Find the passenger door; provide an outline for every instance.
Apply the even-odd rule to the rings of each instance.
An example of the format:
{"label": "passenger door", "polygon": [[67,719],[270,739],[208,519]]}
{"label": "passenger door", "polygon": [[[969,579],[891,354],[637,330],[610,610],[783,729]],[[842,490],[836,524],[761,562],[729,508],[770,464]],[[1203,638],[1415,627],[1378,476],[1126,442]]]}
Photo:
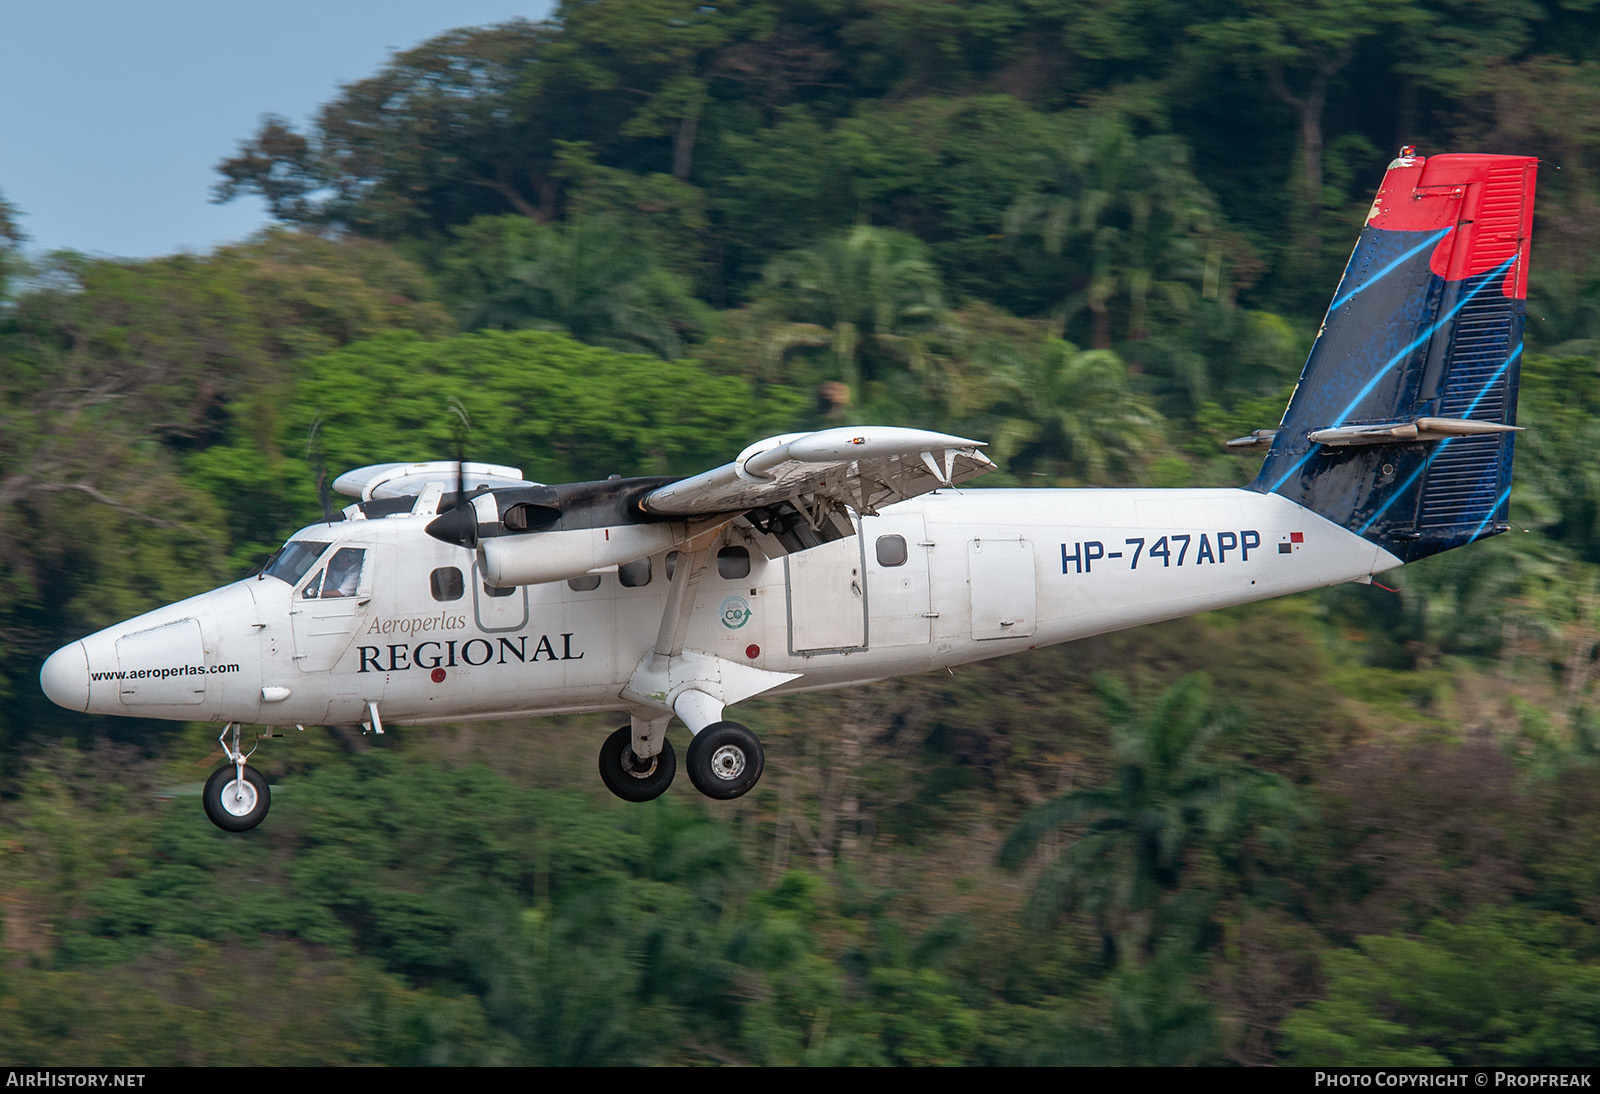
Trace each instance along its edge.
{"label": "passenger door", "polygon": [[870,643],[874,649],[890,646],[925,645],[930,642],[933,613],[930,585],[930,553],[932,549],[922,513],[892,514],[862,520],[869,593]]}
{"label": "passenger door", "polygon": [[866,579],[860,534],[791,554],[785,560],[788,593],[790,650],[795,653],[839,652],[864,648],[867,643],[866,614]]}
{"label": "passenger door", "polygon": [[507,588],[495,588],[486,585],[476,561],[472,571],[472,581],[475,613],[477,625],[482,631],[491,633],[519,630],[527,624],[529,618],[528,591],[526,585]]}

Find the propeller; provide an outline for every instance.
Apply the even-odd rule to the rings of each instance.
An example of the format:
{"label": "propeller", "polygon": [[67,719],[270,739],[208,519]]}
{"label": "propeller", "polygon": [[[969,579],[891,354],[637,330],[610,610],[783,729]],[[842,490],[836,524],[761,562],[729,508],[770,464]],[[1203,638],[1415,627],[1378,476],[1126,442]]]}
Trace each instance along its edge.
{"label": "propeller", "polygon": [[307,454],[307,462],[317,468],[317,487],[324,521],[330,524],[334,521],[328,472],[323,452],[316,436],[323,420],[319,415],[314,421],[308,433]]}
{"label": "propeller", "polygon": [[471,428],[471,419],[460,399],[453,396],[448,399],[449,408],[455,419],[452,429],[456,454],[456,491],[454,504],[426,526],[427,533],[437,539],[472,550],[476,549],[478,542],[478,529],[477,514],[467,494],[465,486],[465,456],[466,438]]}

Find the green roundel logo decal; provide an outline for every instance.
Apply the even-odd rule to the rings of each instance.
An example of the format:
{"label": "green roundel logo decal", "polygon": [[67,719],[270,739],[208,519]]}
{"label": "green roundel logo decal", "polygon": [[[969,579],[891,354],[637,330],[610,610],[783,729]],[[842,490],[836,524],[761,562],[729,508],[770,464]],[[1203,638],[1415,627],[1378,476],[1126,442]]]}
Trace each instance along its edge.
{"label": "green roundel logo decal", "polygon": [[730,596],[723,601],[720,607],[720,618],[723,626],[729,629],[740,629],[748,622],[752,614],[751,608],[746,600],[740,596]]}

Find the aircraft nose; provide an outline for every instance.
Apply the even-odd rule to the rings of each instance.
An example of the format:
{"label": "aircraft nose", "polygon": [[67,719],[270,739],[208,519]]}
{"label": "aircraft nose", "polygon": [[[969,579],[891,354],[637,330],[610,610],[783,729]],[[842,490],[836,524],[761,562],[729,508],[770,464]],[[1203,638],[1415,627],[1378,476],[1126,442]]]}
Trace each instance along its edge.
{"label": "aircraft nose", "polygon": [[89,676],[86,653],[82,642],[78,641],[59,649],[46,660],[41,670],[40,680],[43,691],[51,701],[62,707],[81,712],[87,710],[89,699]]}

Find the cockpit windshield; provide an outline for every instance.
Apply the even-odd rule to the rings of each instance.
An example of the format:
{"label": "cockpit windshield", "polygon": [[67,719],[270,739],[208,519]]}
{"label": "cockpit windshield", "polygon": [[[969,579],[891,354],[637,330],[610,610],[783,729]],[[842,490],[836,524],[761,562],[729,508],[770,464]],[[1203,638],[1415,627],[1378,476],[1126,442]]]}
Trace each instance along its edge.
{"label": "cockpit windshield", "polygon": [[301,579],[328,546],[327,542],[303,541],[291,540],[276,552],[263,569],[263,575],[275,577],[293,585]]}

